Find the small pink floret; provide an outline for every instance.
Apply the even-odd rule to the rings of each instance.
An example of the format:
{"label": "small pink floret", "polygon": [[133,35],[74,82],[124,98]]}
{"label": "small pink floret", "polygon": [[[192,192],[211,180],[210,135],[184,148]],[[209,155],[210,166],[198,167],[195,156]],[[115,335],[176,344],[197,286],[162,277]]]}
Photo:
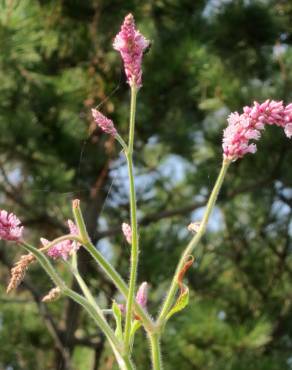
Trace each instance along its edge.
{"label": "small pink floret", "polygon": [[132,233],[131,226],[129,224],[125,223],[123,223],[122,226],[122,231],[125,237],[125,238],[130,245],[132,241]]}
{"label": "small pink floret", "polygon": [[21,222],[15,214],[11,213],[9,213],[5,210],[0,210],[0,239],[1,239],[9,241],[18,241],[21,239],[23,231],[23,226],[20,226]]}
{"label": "small pink floret", "polygon": [[115,136],[117,135],[117,131],[114,126],[113,121],[109,119],[97,110],[96,109],[92,109],[92,115],[97,125],[105,132],[113,136]]}
{"label": "small pink floret", "polygon": [[142,63],[143,53],[145,49],[149,46],[149,41],[136,29],[135,24],[134,18],[132,14],[128,14],[125,18],[120,31],[116,36],[114,40],[113,47],[115,50],[119,51],[123,60],[124,64],[125,71],[129,85],[138,87],[138,88],[142,86]]}
{"label": "small pink floret", "polygon": [[285,133],[288,138],[291,138],[292,136],[292,123],[288,123],[285,127]]}
{"label": "small pink floret", "polygon": [[140,286],[137,293],[136,298],[137,303],[138,303],[144,308],[146,307],[148,298],[148,284],[147,282],[143,282]]}
{"label": "small pink floret", "polygon": [[261,136],[261,131],[264,129],[265,125],[276,125],[283,128],[287,137],[292,137],[292,104],[290,104],[285,107],[282,101],[279,102],[271,100],[267,100],[261,104],[255,101],[252,107],[247,106],[243,108],[243,112],[241,115],[237,112],[231,113],[228,119],[228,125],[223,134],[223,147],[224,157],[230,160],[235,160],[242,157],[248,153],[255,153],[257,149],[254,143],[250,144],[248,140],[259,140]]}
{"label": "small pink floret", "polygon": [[[47,253],[51,258],[56,259],[63,258],[61,259],[67,260],[72,253],[77,251],[80,247],[80,243],[70,240],[65,240],[55,245],[50,248],[49,249]],[[70,220],[68,220],[68,225],[70,230],[70,234],[75,235],[79,235],[78,229],[74,222]],[[49,241],[41,237],[41,241],[44,246],[48,245]]]}
{"label": "small pink floret", "polygon": [[[143,282],[138,289],[137,293],[135,298],[137,303],[141,305],[144,308],[146,308],[148,299],[148,284],[147,282]],[[126,307],[124,304],[120,304],[118,305],[123,315],[127,314],[126,313]]]}
{"label": "small pink floret", "polygon": [[[72,242],[70,240],[66,240],[57,244],[56,244],[50,248],[49,249],[47,252],[48,256],[54,259],[58,259],[61,258],[65,260],[67,260],[69,256],[72,252],[73,250],[72,246]],[[40,239],[44,246],[48,245],[50,242],[47,240],[43,238]]]}

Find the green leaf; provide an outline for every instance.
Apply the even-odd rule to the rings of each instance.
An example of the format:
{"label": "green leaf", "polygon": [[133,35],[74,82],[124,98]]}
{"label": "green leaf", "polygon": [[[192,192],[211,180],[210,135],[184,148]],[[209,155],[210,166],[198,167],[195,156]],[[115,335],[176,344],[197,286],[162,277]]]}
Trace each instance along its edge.
{"label": "green leaf", "polygon": [[177,282],[179,286],[180,290],[180,294],[175,304],[172,308],[168,313],[166,317],[166,321],[174,314],[182,310],[188,305],[189,299],[189,290],[187,286],[183,284],[183,279],[186,273],[193,263],[194,259],[191,255],[186,258],[182,267],[177,276]]}
{"label": "green leaf", "polygon": [[116,323],[116,327],[115,334],[118,339],[121,340],[123,339],[122,324],[122,314],[119,306],[114,300],[112,306],[113,313]]}
{"label": "green leaf", "polygon": [[134,321],[131,327],[130,338],[130,347],[132,348],[134,343],[134,339],[136,332],[142,325],[140,320],[134,320]]}
{"label": "green leaf", "polygon": [[173,315],[178,312],[182,310],[188,305],[189,301],[189,291],[188,287],[184,286],[184,290],[182,291],[175,304],[169,312],[166,317],[166,321],[167,320]]}

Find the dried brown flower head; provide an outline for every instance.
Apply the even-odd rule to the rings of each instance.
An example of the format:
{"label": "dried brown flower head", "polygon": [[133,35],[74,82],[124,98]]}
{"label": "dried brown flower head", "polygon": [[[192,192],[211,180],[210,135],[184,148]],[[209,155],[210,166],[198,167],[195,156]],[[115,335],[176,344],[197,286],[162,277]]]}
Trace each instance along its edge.
{"label": "dried brown flower head", "polygon": [[55,301],[60,297],[61,293],[61,291],[59,287],[54,287],[56,288],[52,288],[47,295],[42,298],[42,302],[50,302]]}
{"label": "dried brown flower head", "polygon": [[11,269],[11,275],[9,283],[6,292],[9,293],[13,290],[18,287],[21,282],[23,281],[25,274],[26,271],[31,263],[35,261],[35,257],[31,254],[29,254],[21,256],[20,260],[16,262],[15,266]]}

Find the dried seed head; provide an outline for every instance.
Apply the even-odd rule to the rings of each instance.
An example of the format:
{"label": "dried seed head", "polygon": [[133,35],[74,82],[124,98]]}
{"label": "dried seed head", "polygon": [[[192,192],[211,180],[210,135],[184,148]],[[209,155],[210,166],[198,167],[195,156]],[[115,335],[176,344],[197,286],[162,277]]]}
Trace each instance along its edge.
{"label": "dried seed head", "polygon": [[9,293],[13,290],[18,287],[21,282],[23,281],[25,274],[26,271],[31,263],[35,261],[35,257],[31,254],[27,254],[29,255],[22,255],[20,259],[11,270],[11,275],[9,283],[6,292]]}
{"label": "dried seed head", "polygon": [[54,287],[56,288],[52,288],[47,295],[42,298],[42,302],[46,302],[44,303],[55,301],[61,296],[61,291],[59,287]]}

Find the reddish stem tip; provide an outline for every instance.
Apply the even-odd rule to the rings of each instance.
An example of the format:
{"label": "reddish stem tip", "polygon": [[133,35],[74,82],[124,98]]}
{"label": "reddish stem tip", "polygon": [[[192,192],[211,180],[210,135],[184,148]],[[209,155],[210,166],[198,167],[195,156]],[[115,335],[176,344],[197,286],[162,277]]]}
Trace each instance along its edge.
{"label": "reddish stem tip", "polygon": [[73,207],[74,209],[75,207],[75,209],[80,207],[80,200],[78,199],[74,199],[72,203]]}

